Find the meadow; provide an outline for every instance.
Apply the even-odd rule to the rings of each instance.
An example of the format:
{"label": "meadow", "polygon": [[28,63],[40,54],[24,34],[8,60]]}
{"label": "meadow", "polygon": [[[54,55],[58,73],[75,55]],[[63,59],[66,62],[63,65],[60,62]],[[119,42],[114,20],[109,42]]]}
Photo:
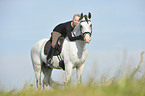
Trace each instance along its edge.
{"label": "meadow", "polygon": [[141,59],[136,69],[131,72],[121,73],[120,74],[113,77],[108,80],[107,80],[105,76],[103,76],[97,81],[94,80],[94,78],[90,78],[88,82],[84,84],[85,83],[83,83],[79,85],[70,85],[63,87],[65,88],[60,89],[60,88],[52,89],[48,89],[42,90],[44,89],[38,89],[32,84],[28,84],[24,85],[23,89],[17,90],[14,89],[10,91],[6,91],[5,89],[1,89],[0,92],[0,96],[145,96],[145,74],[142,74],[142,76],[138,78],[138,76],[137,72],[139,71],[140,65],[141,65],[143,60],[143,56],[144,52],[142,52],[141,55]]}

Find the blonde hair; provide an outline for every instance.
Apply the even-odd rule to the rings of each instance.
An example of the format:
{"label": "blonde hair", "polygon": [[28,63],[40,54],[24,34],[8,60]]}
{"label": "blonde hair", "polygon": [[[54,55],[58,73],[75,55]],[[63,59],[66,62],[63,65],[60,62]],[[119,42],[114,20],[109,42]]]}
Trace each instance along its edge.
{"label": "blonde hair", "polygon": [[79,14],[75,14],[73,17],[73,21],[77,15],[79,17],[81,16]]}

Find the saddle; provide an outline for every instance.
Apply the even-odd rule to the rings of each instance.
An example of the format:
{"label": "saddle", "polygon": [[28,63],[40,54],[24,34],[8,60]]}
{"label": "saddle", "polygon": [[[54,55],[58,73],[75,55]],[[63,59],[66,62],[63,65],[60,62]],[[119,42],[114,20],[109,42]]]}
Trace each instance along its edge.
{"label": "saddle", "polygon": [[[60,55],[62,48],[65,37],[62,37],[62,36],[58,38],[56,45],[55,51],[53,56],[57,56]],[[49,48],[52,42],[51,40],[48,40],[45,45],[44,48],[44,54],[47,55]]]}
{"label": "saddle", "polygon": [[[63,44],[65,37],[59,37],[58,42],[57,40],[55,51],[53,56],[57,56],[59,60],[59,65],[64,71],[65,69],[64,61],[61,59],[60,52],[61,54]],[[49,48],[52,42],[51,40],[48,40],[45,45],[44,48],[44,54],[47,55]]]}

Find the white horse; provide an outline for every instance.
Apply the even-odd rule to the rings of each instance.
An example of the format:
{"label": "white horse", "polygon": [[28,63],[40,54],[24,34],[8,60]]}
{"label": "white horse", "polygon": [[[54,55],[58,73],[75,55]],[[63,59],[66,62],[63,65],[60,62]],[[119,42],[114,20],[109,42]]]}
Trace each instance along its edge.
{"label": "white horse", "polygon": [[[84,67],[84,63],[87,57],[86,43],[89,43],[91,39],[92,29],[92,24],[90,20],[91,18],[91,13],[89,13],[87,18],[86,14],[84,17],[82,13],[80,18],[80,20],[78,24],[74,29],[72,33],[75,33],[72,35],[79,36],[77,35],[82,35],[84,36],[84,40],[82,40],[70,41],[68,37],[65,38],[64,41],[62,49],[60,56],[61,56],[64,62],[65,66],[65,77],[66,83],[70,83],[69,82],[71,78],[72,69],[75,68],[76,68],[77,72],[77,83],[81,83],[81,78]],[[61,68],[59,66],[59,58],[58,60],[57,56],[53,56],[52,61],[52,63],[53,67],[49,67],[45,65],[46,61],[46,56],[44,53],[44,47],[46,43],[49,39],[43,39],[39,41],[32,47],[31,52],[31,57],[33,65],[34,71],[35,71],[36,83],[38,88],[41,87],[41,71],[43,72],[44,76],[43,82],[43,86],[44,88],[49,84],[50,87],[54,87],[52,85],[56,86],[60,84],[52,80],[51,75],[51,71],[52,73],[53,68],[57,69]]]}

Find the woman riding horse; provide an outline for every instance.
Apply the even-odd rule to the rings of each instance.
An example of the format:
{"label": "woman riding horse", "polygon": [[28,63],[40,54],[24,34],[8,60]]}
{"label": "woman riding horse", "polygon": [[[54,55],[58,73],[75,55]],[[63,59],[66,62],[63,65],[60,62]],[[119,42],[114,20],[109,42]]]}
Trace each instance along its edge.
{"label": "woman riding horse", "polygon": [[56,26],[53,30],[51,38],[52,42],[52,43],[48,51],[47,56],[47,63],[48,65],[51,64],[51,60],[54,54],[56,45],[57,42],[59,37],[61,36],[65,37],[68,36],[69,40],[72,41],[79,40],[83,40],[83,36],[81,35],[74,37],[72,37],[72,33],[71,33],[76,25],[79,23],[80,15],[79,14],[75,14],[73,17],[73,20],[71,21],[67,21],[69,22],[62,23]]}
{"label": "woman riding horse", "polygon": [[[79,15],[74,17],[72,21],[61,24],[57,26],[52,34],[52,43],[51,48],[48,53],[49,58],[51,58],[50,54],[49,53],[53,54],[52,50],[54,50],[58,37],[62,36],[66,37],[64,40],[62,50],[60,54],[61,59],[64,61],[65,71],[65,83],[69,83],[71,80],[72,69],[76,68],[77,78],[77,82],[78,84],[81,83],[81,80],[86,58],[87,58],[87,53],[86,44],[90,42],[92,33],[92,24],[90,18],[91,20],[91,14],[90,11],[87,17],[87,15],[83,15],[83,13],[82,12],[80,18]],[[45,46],[48,40],[49,40],[47,37],[46,39],[42,39],[35,43],[31,49],[31,58],[33,66],[35,72],[36,82],[37,87],[40,88],[41,86],[41,73],[42,71],[44,76],[43,81],[43,88],[46,88],[48,84],[50,87],[57,86],[61,86],[62,85],[56,82],[51,78],[53,68],[54,69],[61,69],[59,65],[59,58],[56,56],[53,57],[51,61],[53,66],[51,67],[45,65],[47,61],[47,59],[46,61],[47,56],[44,52]],[[76,37],[72,37],[71,32],[72,31],[74,33],[72,34]],[[62,29],[64,30],[59,30]],[[71,30],[73,29],[73,31]],[[76,41],[73,41],[74,40]]]}

